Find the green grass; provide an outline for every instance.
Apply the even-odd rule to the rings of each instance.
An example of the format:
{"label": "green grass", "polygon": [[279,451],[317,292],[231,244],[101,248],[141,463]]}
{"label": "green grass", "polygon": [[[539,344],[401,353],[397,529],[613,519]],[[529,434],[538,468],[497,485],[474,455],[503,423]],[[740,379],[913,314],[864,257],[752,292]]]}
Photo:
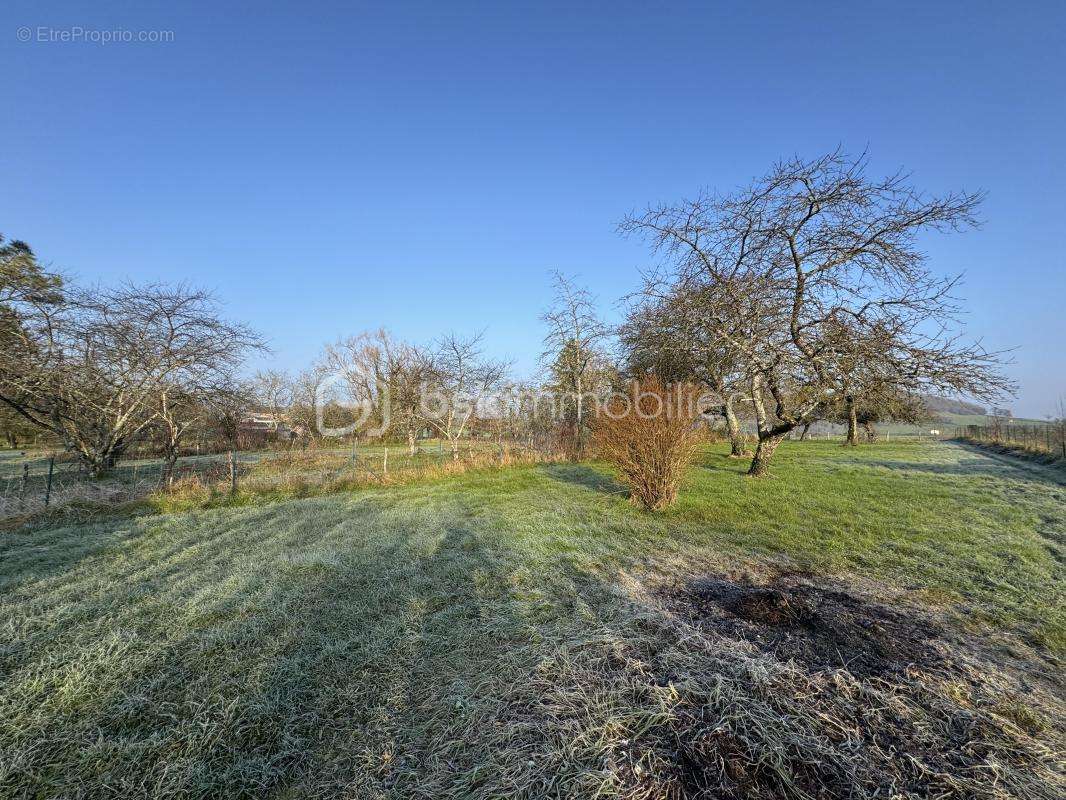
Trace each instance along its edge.
{"label": "green grass", "polygon": [[1055,472],[1036,470],[947,443],[875,445],[848,450],[832,443],[783,449],[776,477],[766,484],[748,481],[721,481],[721,475],[742,471],[743,466],[710,460],[714,468],[694,471],[690,489],[668,516],[683,530],[699,520],[711,546],[754,555],[784,555],[817,572],[850,571],[916,587],[963,603],[969,614],[1007,625],[1016,624],[1061,651],[1066,645],[1062,600],[1063,559],[1066,555],[1066,486]]}
{"label": "green grass", "polygon": [[[643,665],[683,658],[686,640],[663,642],[661,613],[645,597],[645,585],[771,559],[820,573],[868,576],[958,612],[970,625],[1012,633],[1061,653],[1066,646],[1062,599],[1066,488],[1043,472],[950,444],[884,444],[849,450],[828,442],[783,445],[773,479],[752,481],[715,446],[692,469],[678,504],[664,514],[646,515],[628,504],[607,469],[596,465],[552,464],[477,472],[425,482],[294,501],[108,521],[86,526],[3,535],[0,551],[0,796],[322,796],[377,797],[642,796],[639,757],[623,772],[612,759],[676,712],[685,687],[631,682]],[[755,662],[704,661],[718,666],[699,681],[700,708],[734,697]],[[589,677],[609,669],[629,674],[626,684]]]}

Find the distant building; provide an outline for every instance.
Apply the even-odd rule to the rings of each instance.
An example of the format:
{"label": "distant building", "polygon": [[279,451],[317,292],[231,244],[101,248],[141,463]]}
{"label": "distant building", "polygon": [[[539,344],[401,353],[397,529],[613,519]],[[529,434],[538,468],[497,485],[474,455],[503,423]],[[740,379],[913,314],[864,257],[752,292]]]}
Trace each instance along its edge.
{"label": "distant building", "polygon": [[281,441],[288,442],[296,437],[297,432],[285,422],[277,420],[272,414],[262,413],[252,413],[246,415],[240,422],[238,426],[238,434],[241,440],[249,445],[262,444],[272,441]]}

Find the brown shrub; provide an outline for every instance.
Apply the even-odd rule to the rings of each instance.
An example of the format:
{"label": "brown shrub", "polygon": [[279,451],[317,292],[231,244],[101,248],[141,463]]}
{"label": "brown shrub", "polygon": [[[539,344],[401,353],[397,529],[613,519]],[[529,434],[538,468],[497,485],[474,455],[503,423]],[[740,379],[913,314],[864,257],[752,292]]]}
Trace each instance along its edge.
{"label": "brown shrub", "polygon": [[595,420],[594,440],[600,455],[619,469],[624,483],[629,487],[632,501],[648,510],[663,509],[675,500],[684,469],[691,460],[702,437],[701,429],[696,423],[699,413],[697,402],[698,388],[685,384],[665,385],[655,377],[632,382],[627,395],[617,395],[602,409]]}

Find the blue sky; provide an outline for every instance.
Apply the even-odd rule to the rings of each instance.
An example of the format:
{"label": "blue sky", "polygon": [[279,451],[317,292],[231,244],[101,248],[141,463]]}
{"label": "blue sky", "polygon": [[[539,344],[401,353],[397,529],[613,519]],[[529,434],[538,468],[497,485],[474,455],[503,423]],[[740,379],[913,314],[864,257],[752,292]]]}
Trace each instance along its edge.
{"label": "blue sky", "polygon": [[[700,187],[734,188],[784,156],[870,149],[874,171],[909,170],[924,190],[987,190],[982,230],[924,242],[937,272],[964,272],[968,331],[992,348],[1017,348],[1011,372],[1023,385],[1016,412],[1043,417],[1066,392],[1066,258],[1061,243],[1065,221],[1066,4],[894,3],[488,4],[6,2],[0,10],[0,170],[0,233],[29,241],[43,259],[88,281],[183,280],[215,290],[230,312],[269,335],[278,367],[300,368],[335,336],[384,325],[403,337],[424,341],[443,330],[486,330],[492,350],[529,371],[540,348],[538,314],[549,301],[549,270],[578,274],[606,307],[635,287],[649,256],[640,242],[619,239],[614,226],[628,211],[693,194]],[[78,27],[86,31],[173,31],[170,42],[40,41]]]}

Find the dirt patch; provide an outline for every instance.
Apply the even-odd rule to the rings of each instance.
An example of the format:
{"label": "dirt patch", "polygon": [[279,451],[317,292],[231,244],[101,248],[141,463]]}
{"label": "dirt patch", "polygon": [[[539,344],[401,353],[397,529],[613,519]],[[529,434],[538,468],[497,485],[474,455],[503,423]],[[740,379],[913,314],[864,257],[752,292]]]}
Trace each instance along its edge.
{"label": "dirt patch", "polygon": [[911,665],[929,666],[942,663],[947,655],[935,644],[945,632],[934,620],[916,613],[893,609],[848,592],[816,585],[797,575],[781,575],[762,583],[718,577],[700,578],[668,592],[668,606],[689,622],[732,639],[742,639],[780,660],[793,660],[811,669],[845,669],[859,677],[879,676],[904,670]]}
{"label": "dirt patch", "polygon": [[573,719],[585,719],[587,698],[617,698],[604,706],[615,710],[601,729],[605,740],[617,731],[619,707],[626,707],[637,731],[620,731],[607,766],[620,785],[618,796],[643,800],[677,799],[764,800],[787,797],[839,800],[934,797],[1047,800],[1063,798],[1064,702],[1047,681],[1031,682],[1028,670],[1017,670],[943,616],[905,601],[902,591],[859,579],[854,584],[765,565],[646,588],[642,599],[667,614],[641,616],[641,625],[588,664],[565,662],[572,686],[555,676],[560,708],[574,702]]}

